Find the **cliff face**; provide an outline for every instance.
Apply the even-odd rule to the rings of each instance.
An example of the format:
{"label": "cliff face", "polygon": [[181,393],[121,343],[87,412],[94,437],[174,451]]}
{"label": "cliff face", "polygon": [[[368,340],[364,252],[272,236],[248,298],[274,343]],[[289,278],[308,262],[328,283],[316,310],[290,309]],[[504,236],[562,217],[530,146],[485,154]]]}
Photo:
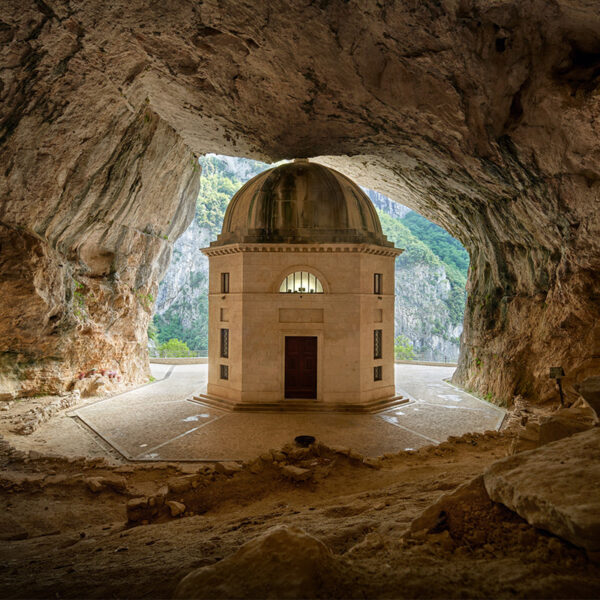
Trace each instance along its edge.
{"label": "cliff face", "polygon": [[[320,156],[361,183],[407,205],[444,226],[468,248],[471,258],[469,298],[457,381],[504,400],[519,392],[541,399],[556,394],[546,367],[561,364],[567,372],[566,388],[600,370],[600,210],[600,125],[599,114],[600,18],[595,0],[542,0],[447,0],[389,4],[321,3],[224,1],[150,3],[134,0],[2,2],[0,96],[0,220],[2,224],[2,373],[18,389],[31,390],[58,385],[83,365],[115,357],[127,378],[140,377],[145,367],[141,345],[147,314],[137,297],[150,299],[174,239],[191,219],[197,181],[190,150],[278,160],[285,157]],[[82,286],[88,321],[76,315],[74,278]]]}
{"label": "cliff face", "polygon": [[395,327],[397,334],[402,334],[409,338],[420,359],[442,362],[451,362],[458,360],[459,350],[459,339],[462,332],[462,324],[452,323],[445,301],[450,293],[450,285],[444,267],[423,263],[418,263],[412,265],[396,267],[396,278]]}
{"label": "cliff face", "polygon": [[[158,281],[169,263],[172,241],[187,225],[192,217],[199,171],[193,167],[189,152],[166,125],[149,108],[128,116],[130,122],[112,144],[103,139],[104,147],[61,145],[54,141],[61,151],[46,158],[50,170],[36,176],[49,178],[42,190],[33,187],[31,196],[18,188],[22,174],[15,170],[7,169],[6,185],[13,186],[14,201],[2,204],[0,235],[0,293],[2,297],[0,316],[2,371],[2,393],[8,395],[60,392],[70,385],[78,374],[95,368],[112,370],[124,382],[144,381],[147,377],[146,333]],[[63,177],[56,181],[56,171],[63,172]],[[67,169],[64,161],[74,160]],[[166,154],[162,150],[166,144],[170,148]]]}

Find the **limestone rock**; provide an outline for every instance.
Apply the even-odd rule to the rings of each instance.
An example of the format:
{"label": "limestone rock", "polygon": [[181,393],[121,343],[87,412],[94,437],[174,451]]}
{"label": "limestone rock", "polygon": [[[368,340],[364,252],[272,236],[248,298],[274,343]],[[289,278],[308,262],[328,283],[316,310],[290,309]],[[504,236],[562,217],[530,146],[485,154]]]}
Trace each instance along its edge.
{"label": "limestone rock", "polygon": [[215,599],[222,598],[241,598],[289,599],[322,597],[334,588],[339,569],[337,560],[323,543],[298,528],[279,526],[242,546],[236,553],[213,565],[203,567],[188,574],[178,585],[175,592],[175,598]]}
{"label": "limestone rock", "polygon": [[589,429],[594,426],[595,420],[595,412],[589,408],[572,408],[557,410],[554,414],[540,419],[539,430],[539,446],[544,445],[552,442]]}
{"label": "limestone rock", "polygon": [[281,473],[285,476],[295,481],[299,482],[308,480],[312,475],[312,470],[303,468],[292,465],[284,465],[281,469]]}
{"label": "limestone rock", "polygon": [[193,218],[200,176],[194,154],[210,152],[274,160],[310,155],[436,221],[463,242],[471,255],[463,344],[454,381],[507,402],[518,392],[543,401],[559,398],[547,366],[564,365],[566,395],[591,372],[599,352],[600,230],[596,204],[600,175],[596,63],[600,14],[594,1],[555,0],[395,3],[384,9],[373,3],[283,3],[274,20],[270,1],[183,3],[171,11],[167,4],[130,0],[73,3],[66,12],[60,2],[5,2],[2,18],[3,69],[0,132],[0,274],[0,395],[7,398],[63,389],[93,368],[119,369],[124,382],[147,380],[146,334],[157,286],[171,255],[173,243]]}
{"label": "limestone rock", "polygon": [[409,536],[418,534],[422,532],[428,534],[447,529],[457,529],[461,528],[465,512],[465,508],[483,503],[491,504],[484,486],[482,475],[460,486],[455,490],[442,496],[418,517],[412,521],[407,533]]}
{"label": "limestone rock", "polygon": [[135,522],[140,521],[147,518],[148,499],[144,497],[136,497],[138,498],[133,498],[128,501],[126,507],[126,511],[127,517],[129,522]]}
{"label": "limestone rock", "polygon": [[484,485],[491,499],[504,504],[534,526],[548,531],[592,552],[600,551],[600,428],[594,428],[539,448],[508,457],[493,464],[484,472]]}
{"label": "limestone rock", "polygon": [[590,377],[584,380],[579,384],[575,386],[576,391],[583,397],[588,404],[595,412],[598,418],[600,418],[600,376],[593,376],[595,377]]}
{"label": "limestone rock", "polygon": [[179,494],[192,489],[193,485],[197,479],[197,475],[188,475],[180,477],[171,479],[168,482],[168,486],[169,492],[175,494]]}
{"label": "limestone rock", "polygon": [[587,406],[574,406],[567,408],[561,408],[550,415],[538,417],[536,421],[529,420],[524,428],[520,429],[517,436],[511,443],[510,453],[514,454],[518,452],[528,451],[579,432],[587,430],[594,426],[597,421],[595,410]]}
{"label": "limestone rock", "polygon": [[286,456],[283,452],[276,450],[272,450],[270,451],[274,461],[279,462],[283,462],[286,460]]}
{"label": "limestone rock", "polygon": [[105,477],[90,477],[85,479],[85,483],[92,492],[98,493],[108,488],[118,493],[122,493],[126,491],[127,483],[124,478],[116,475],[110,475]]}
{"label": "limestone rock", "polygon": [[186,507],[183,503],[171,500],[165,503],[169,509],[172,517],[176,517],[182,515],[186,511]]}
{"label": "limestone rock", "polygon": [[217,462],[215,465],[215,471],[222,474],[227,475],[233,475],[241,471],[242,467],[238,463],[234,462]]}
{"label": "limestone rock", "polygon": [[103,479],[100,477],[92,477],[86,479],[85,482],[90,490],[95,493],[98,493],[106,488],[103,483]]}

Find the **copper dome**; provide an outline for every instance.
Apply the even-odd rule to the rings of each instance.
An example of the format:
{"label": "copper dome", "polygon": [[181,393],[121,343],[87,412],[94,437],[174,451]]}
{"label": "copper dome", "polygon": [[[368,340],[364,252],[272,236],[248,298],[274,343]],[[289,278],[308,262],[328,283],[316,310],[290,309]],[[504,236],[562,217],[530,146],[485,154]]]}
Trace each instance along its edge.
{"label": "copper dome", "polygon": [[267,170],[248,181],[233,197],[225,213],[222,232],[211,246],[217,246],[236,243],[366,243],[389,247],[393,246],[382,233],[381,225],[373,204],[361,188],[339,172],[319,164],[302,159]]}

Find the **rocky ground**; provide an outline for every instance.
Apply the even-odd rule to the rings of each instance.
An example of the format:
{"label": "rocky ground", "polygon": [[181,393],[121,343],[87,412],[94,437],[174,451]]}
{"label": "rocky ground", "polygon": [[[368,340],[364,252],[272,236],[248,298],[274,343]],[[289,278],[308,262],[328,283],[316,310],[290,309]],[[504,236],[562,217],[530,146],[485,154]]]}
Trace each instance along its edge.
{"label": "rocky ground", "polygon": [[[600,567],[593,542],[596,522],[561,505],[568,493],[553,499],[555,511],[576,533],[571,543],[551,532],[559,518],[536,528],[528,523],[540,518],[523,511],[517,494],[512,492],[515,508],[526,520],[506,507],[511,478],[523,460],[530,460],[525,471],[540,475],[541,466],[565,461],[544,457],[549,452],[572,459],[564,467],[582,482],[582,454],[589,474],[586,483],[591,508],[597,500],[598,427],[591,427],[543,447],[504,458],[530,437],[533,423],[546,436],[549,423],[568,422],[564,412],[534,411],[518,402],[503,433],[469,434],[433,447],[370,459],[344,448],[329,448],[317,443],[306,450],[290,444],[247,463],[120,464],[117,458],[52,457],[38,450],[24,451],[31,436],[21,436],[20,451],[3,439],[0,455],[0,597],[57,597],[286,597],[507,597],[588,598],[600,596]],[[57,418],[39,427],[38,435],[47,435]],[[574,419],[583,430],[581,408]],[[559,479],[569,486],[568,474],[559,473]],[[490,492],[503,497],[500,502],[491,501]],[[570,498],[571,509],[579,499]]]}

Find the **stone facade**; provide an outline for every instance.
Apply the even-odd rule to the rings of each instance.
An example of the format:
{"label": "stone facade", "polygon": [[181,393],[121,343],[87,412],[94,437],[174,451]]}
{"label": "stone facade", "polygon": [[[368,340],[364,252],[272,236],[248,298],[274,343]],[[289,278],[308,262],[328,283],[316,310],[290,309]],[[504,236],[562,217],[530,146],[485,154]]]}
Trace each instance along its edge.
{"label": "stone facade", "polygon": [[[399,250],[374,246],[342,244],[285,245],[247,244],[206,250],[210,263],[209,328],[209,375],[208,394],[239,402],[278,402],[284,398],[285,336],[317,336],[317,400],[327,404],[359,403],[395,396],[393,357],[394,262]],[[287,275],[297,271],[309,271],[318,277],[324,288],[323,294],[279,293],[280,284]],[[223,328],[229,329],[229,358],[220,358],[219,331]],[[382,359],[374,360],[374,329],[382,329]],[[230,273],[230,293],[221,293],[221,275],[224,271]],[[373,294],[374,272],[383,274],[381,294]],[[220,365],[229,366],[229,380],[220,379]],[[374,366],[382,366],[382,380],[374,381]]]}

